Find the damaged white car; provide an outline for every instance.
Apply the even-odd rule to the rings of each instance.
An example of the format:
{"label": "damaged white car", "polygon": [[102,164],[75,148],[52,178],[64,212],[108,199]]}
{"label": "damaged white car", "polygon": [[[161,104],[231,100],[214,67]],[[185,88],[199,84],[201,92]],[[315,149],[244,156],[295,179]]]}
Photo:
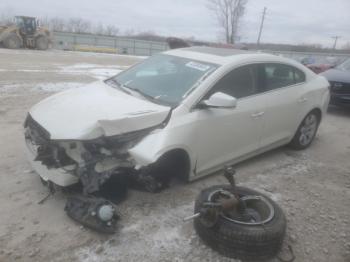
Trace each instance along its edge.
{"label": "damaged white car", "polygon": [[306,148],[311,144],[329,102],[329,82],[298,63],[288,59],[271,55],[243,51],[202,47],[193,47],[168,51],[151,57],[106,81],[93,83],[85,87],[69,90],[52,96],[40,102],[31,109],[25,122],[25,136],[28,157],[33,167],[43,180],[65,187],[80,181],[86,193],[92,193],[99,190],[100,186],[114,176],[127,175],[151,191],[155,191],[163,187],[174,177],[191,180],[210,174],[228,164],[233,164],[276,147],[289,144],[298,149]]}

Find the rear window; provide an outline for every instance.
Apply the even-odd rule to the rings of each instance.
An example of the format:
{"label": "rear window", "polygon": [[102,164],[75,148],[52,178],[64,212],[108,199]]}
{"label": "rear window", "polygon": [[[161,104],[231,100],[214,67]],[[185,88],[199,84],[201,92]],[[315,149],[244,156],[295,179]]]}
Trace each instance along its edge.
{"label": "rear window", "polygon": [[272,90],[304,82],[306,78],[304,73],[300,70],[292,66],[281,64],[273,63],[269,63],[271,64],[264,64],[263,70],[265,79],[265,90]]}

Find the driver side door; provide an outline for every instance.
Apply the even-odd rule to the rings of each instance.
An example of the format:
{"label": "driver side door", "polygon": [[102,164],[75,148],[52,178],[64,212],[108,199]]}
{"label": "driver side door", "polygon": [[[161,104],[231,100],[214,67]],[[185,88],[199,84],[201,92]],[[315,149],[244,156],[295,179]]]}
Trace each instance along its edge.
{"label": "driver side door", "polygon": [[195,110],[197,122],[196,131],[196,150],[197,156],[196,175],[203,176],[221,168],[222,165],[232,163],[253,153],[260,148],[260,137],[263,126],[264,120],[265,101],[263,96],[259,95],[259,91],[257,81],[257,65],[246,65],[235,69],[224,76],[218,81],[204,97],[202,101],[208,99],[213,93],[222,92],[238,99],[236,108],[212,108],[208,107]]}

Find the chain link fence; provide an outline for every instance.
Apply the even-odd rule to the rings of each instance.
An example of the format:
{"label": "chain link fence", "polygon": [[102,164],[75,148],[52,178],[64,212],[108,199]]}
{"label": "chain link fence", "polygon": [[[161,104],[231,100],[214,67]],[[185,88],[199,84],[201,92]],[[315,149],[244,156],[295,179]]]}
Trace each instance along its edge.
{"label": "chain link fence", "polygon": [[[78,51],[86,51],[95,52],[112,53],[132,55],[143,56],[149,56],[156,53],[162,52],[169,49],[167,42],[159,42],[131,39],[124,37],[113,37],[88,34],[83,34],[63,32],[54,32],[54,36],[53,47],[56,49]],[[304,59],[308,59],[317,63],[323,63],[328,62],[338,64],[348,58],[350,58],[350,54],[326,53],[299,52],[277,51],[272,51],[264,50],[263,52],[269,53],[286,57],[296,60],[300,62]]]}
{"label": "chain link fence", "polygon": [[126,54],[130,55],[147,56],[167,50],[169,48],[167,42],[155,42],[124,38],[125,37],[113,37],[88,34],[83,34],[63,32],[54,32],[53,48],[62,50],[83,51],[110,53]]}

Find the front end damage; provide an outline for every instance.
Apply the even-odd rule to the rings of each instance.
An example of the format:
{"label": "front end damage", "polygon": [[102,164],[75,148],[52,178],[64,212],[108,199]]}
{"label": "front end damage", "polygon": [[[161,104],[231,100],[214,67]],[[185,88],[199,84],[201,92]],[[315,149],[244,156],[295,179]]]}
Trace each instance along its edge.
{"label": "front end damage", "polygon": [[119,217],[116,211],[115,203],[121,200],[125,197],[128,187],[135,185],[139,188],[154,192],[164,187],[149,170],[153,165],[137,168],[137,164],[128,151],[154,130],[164,126],[165,122],[156,126],[109,137],[104,136],[91,140],[52,140],[49,133],[38,123],[29,114],[24,123],[27,152],[28,158],[36,172],[40,175],[42,180],[49,183],[50,194],[54,192],[51,188],[53,184],[63,187],[81,183],[83,196],[74,194],[68,198],[65,208],[67,215],[85,226],[103,233],[114,233],[116,229],[116,222]]}
{"label": "front end damage", "polygon": [[155,129],[161,125],[110,137],[103,136],[99,138],[91,140],[51,140],[48,132],[29,115],[24,124],[25,130],[25,137],[28,155],[33,167],[39,174],[43,180],[52,182],[57,185],[65,187],[79,182],[83,185],[83,194],[92,194],[98,192],[105,183],[113,177],[127,177],[129,181],[140,184],[145,184],[145,188],[149,190],[156,189],[156,181],[152,177],[148,176],[147,167],[136,169],[137,164],[128,151]]}

